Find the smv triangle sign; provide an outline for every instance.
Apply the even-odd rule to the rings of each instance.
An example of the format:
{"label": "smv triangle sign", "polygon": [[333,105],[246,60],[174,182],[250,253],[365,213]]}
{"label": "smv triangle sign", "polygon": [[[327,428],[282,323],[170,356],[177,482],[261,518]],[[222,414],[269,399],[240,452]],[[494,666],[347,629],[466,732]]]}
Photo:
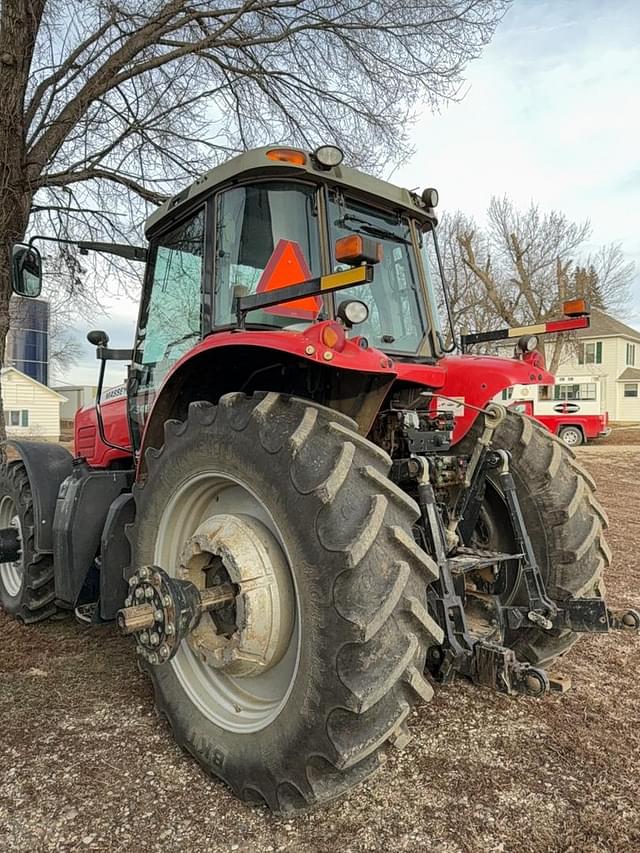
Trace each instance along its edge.
{"label": "smv triangle sign", "polygon": [[[274,290],[287,286],[307,281],[313,277],[299,244],[293,241],[280,239],[277,244],[261,276],[257,286],[258,293]],[[322,307],[322,300],[320,296],[308,296],[284,304],[265,308],[265,312],[298,319],[314,321],[318,316]]]}

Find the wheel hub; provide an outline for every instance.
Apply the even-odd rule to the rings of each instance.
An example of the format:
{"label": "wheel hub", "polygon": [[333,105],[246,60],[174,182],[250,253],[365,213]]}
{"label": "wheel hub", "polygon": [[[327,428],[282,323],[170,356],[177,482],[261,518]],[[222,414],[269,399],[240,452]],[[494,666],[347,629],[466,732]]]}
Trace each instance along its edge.
{"label": "wheel hub", "polygon": [[292,634],[294,618],[294,594],[287,564],[279,544],[274,536],[262,522],[248,515],[220,514],[209,518],[201,523],[184,547],[176,576],[193,584],[198,590],[211,589],[207,584],[229,581],[236,592],[234,605],[226,609],[226,619],[220,618],[219,614],[203,617],[188,635],[187,641],[203,662],[230,675],[243,676],[257,675],[278,663],[288,646]]}
{"label": "wheel hub", "polygon": [[23,576],[24,572],[22,550],[22,532],[20,520],[13,499],[6,494],[0,501],[0,527],[2,535],[0,545],[2,561],[0,565],[0,572],[3,584],[10,595],[15,596],[19,593],[23,583]]}

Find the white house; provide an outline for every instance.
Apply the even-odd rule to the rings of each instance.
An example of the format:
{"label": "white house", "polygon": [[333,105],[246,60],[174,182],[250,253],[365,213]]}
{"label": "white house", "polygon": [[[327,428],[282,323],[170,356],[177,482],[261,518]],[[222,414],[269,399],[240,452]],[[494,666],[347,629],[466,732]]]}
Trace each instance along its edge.
{"label": "white house", "polygon": [[72,423],[78,410],[83,407],[94,403],[96,398],[97,386],[93,385],[66,385],[62,386],[55,386],[54,390],[64,395],[66,399],[61,408],[60,415],[63,422],[67,421]]}
{"label": "white house", "polygon": [[608,411],[610,422],[640,422],[640,332],[598,309],[592,308],[590,328],[576,331],[577,344],[566,348],[558,373],[572,374],[577,381],[581,377],[600,375],[603,379],[603,410]]}
{"label": "white house", "polygon": [[4,411],[7,435],[11,437],[34,438],[56,442],[60,440],[60,406],[67,399],[54,390],[44,385],[13,367],[5,367],[0,372],[2,391],[2,403]]}

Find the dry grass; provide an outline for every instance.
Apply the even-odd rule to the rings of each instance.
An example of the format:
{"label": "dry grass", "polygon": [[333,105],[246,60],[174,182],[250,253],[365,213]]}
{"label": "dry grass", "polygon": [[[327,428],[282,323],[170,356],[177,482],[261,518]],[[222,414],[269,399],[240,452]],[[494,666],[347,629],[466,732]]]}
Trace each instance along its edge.
{"label": "dry grass", "polygon": [[[393,753],[382,772],[348,799],[325,810],[286,820],[238,803],[222,785],[205,777],[192,760],[176,747],[167,728],[153,713],[150,686],[136,669],[131,647],[110,628],[87,628],[68,620],[27,629],[0,615],[0,851],[184,851],[297,851],[432,850],[441,853],[559,851],[581,853],[640,850],[639,784],[640,724],[637,678],[640,673],[640,639],[625,634],[585,638],[569,657],[562,670],[573,678],[574,691],[542,701],[505,698],[462,682],[437,690],[434,702],[413,715],[414,740],[404,753]],[[631,604],[640,600],[640,477],[640,448],[594,447],[580,451],[600,485],[600,495],[613,521],[608,535],[616,559],[607,579],[611,604]]]}

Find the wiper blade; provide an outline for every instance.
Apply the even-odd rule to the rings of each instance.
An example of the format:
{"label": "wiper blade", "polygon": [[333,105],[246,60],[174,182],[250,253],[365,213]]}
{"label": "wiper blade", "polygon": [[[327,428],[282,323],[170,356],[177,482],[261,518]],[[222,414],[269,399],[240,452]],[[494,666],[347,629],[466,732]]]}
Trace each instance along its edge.
{"label": "wiper blade", "polygon": [[[336,222],[340,227],[346,227],[353,231],[366,233],[371,236],[378,237],[382,239],[388,239],[401,244],[411,245],[411,241],[398,235],[394,232],[377,226],[372,225],[365,220],[355,216],[347,215]],[[350,228],[349,222],[357,223],[361,227],[357,229]]]}

